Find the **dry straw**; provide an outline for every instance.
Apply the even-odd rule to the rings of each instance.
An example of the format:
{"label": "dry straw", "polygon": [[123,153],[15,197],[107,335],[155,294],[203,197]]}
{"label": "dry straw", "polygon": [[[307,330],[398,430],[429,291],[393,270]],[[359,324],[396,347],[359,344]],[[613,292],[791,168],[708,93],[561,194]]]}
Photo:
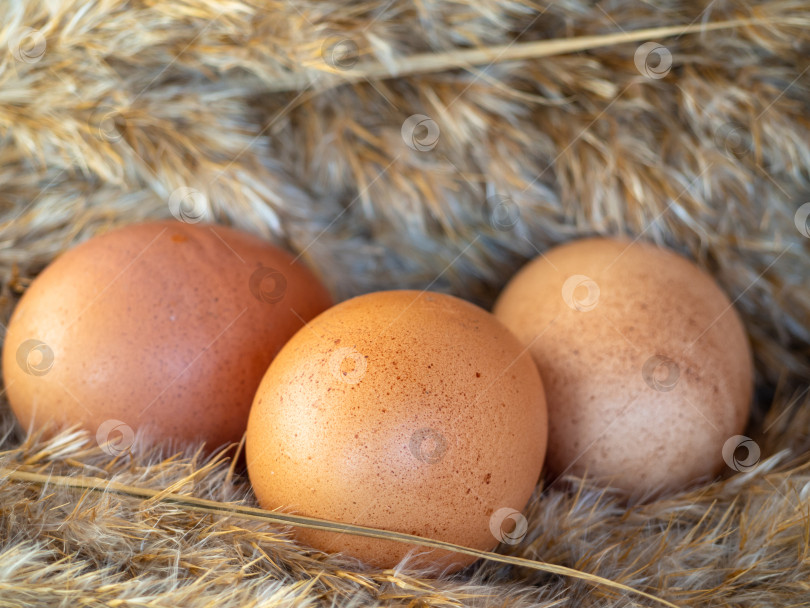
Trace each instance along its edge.
{"label": "dry straw", "polygon": [[676,605],[647,593],[608,579],[566,567],[523,558],[474,549],[447,542],[402,533],[292,514],[269,511],[253,507],[230,504],[145,488],[89,477],[48,475],[0,468],[0,476],[14,480],[46,486],[53,485],[72,489],[121,495],[131,498],[180,506],[187,510],[225,516],[234,516],[273,524],[286,525],[394,541],[422,546],[427,548],[448,550],[496,562],[579,579],[591,584],[610,588],[644,597],[671,608],[678,608]]}
{"label": "dry straw", "polygon": [[[686,606],[807,605],[810,402],[803,391],[810,373],[808,242],[793,223],[797,205],[810,200],[807,50],[810,12],[803,2],[710,3],[707,12],[683,2],[594,4],[472,1],[425,3],[364,2],[347,18],[338,3],[217,3],[195,0],[180,3],[87,2],[0,3],[2,51],[20,26],[36,27],[47,44],[29,63],[7,56],[0,86],[0,221],[4,319],[32,276],[65,247],[110,226],[168,214],[166,198],[177,187],[192,186],[205,192],[206,216],[275,238],[307,256],[341,297],[375,289],[422,286],[440,276],[434,287],[486,303],[523,260],[558,242],[588,234],[631,234],[675,246],[711,272],[736,301],[755,346],[761,391],[751,433],[765,457],[755,470],[631,508],[609,492],[551,487],[528,507],[531,534],[508,555],[486,554],[470,577],[422,578],[405,573],[347,569],[345,561],[308,552],[260,523],[296,524],[295,517],[229,503],[249,495],[246,480],[231,491],[223,472],[191,458],[111,459],[77,440],[7,440],[2,454],[3,540],[0,568],[3,601],[32,604],[193,606],[386,605],[627,606],[629,589],[642,589]],[[379,61],[363,61],[346,70],[331,69],[320,57],[325,32],[354,34]],[[632,65],[633,40],[665,41],[677,66],[668,78],[649,80]],[[441,141],[434,154],[410,153],[399,133],[408,114],[428,114],[442,125]],[[483,212],[491,194],[509,195],[521,213],[515,232],[498,231]],[[527,35],[537,41],[510,43],[523,25],[542,14]],[[193,478],[195,494],[223,500],[209,501],[185,496]],[[642,604],[665,602],[634,590]],[[424,54],[427,47],[462,50]],[[299,519],[297,525],[338,525]],[[658,22],[691,24],[648,28]]]}
{"label": "dry straw", "polygon": [[[340,78],[330,84],[334,86],[349,83],[426,74],[457,68],[469,69],[475,66],[511,61],[543,58],[633,42],[694,34],[747,26],[784,24],[802,24],[801,20],[785,19],[773,20],[751,19],[735,19],[715,22],[647,28],[626,32],[587,36],[574,36],[569,38],[515,43],[495,46],[465,49],[439,53],[435,52],[418,54],[383,63],[377,61],[365,63],[346,69],[332,68],[329,73],[339,74]],[[309,77],[303,74],[280,79],[270,84],[266,90],[270,92],[292,92],[305,90],[313,85]]]}

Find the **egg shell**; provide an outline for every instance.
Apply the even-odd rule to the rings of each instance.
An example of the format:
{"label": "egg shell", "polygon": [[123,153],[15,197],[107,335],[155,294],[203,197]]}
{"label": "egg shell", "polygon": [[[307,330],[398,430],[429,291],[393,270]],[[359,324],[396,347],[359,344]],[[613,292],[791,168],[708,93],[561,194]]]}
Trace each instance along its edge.
{"label": "egg shell", "polygon": [[[79,424],[95,433],[99,442],[118,446],[141,427],[156,441],[192,442],[204,439],[209,449],[242,439],[253,395],[272,358],[297,329],[331,304],[329,295],[314,274],[282,250],[254,236],[224,226],[162,221],[131,225],[96,236],[61,255],[32,282],[13,312],[3,348],[3,372],[10,405],[23,428],[35,429],[52,422],[58,426]],[[115,428],[123,435],[108,436]]]}
{"label": "egg shell", "polygon": [[[391,291],[368,294],[343,302],[317,317],[291,339],[273,362],[259,387],[249,420],[246,444],[247,467],[257,498],[263,507],[428,537],[482,549],[494,548],[502,531],[510,533],[534,489],[542,467],[546,445],[546,413],[542,381],[530,357],[514,337],[489,312],[454,297],[429,292]],[[445,551],[429,551],[409,544],[296,528],[299,540],[328,552],[343,552],[378,567],[394,567],[410,550],[418,553],[410,566],[454,570],[474,561],[473,557]]]}
{"label": "egg shell", "polygon": [[752,356],[744,328],[729,299],[706,273],[684,257],[650,244],[609,239],[585,239],[554,248],[525,266],[508,284],[497,301],[493,312],[530,350],[544,380],[549,412],[549,448],[546,468],[552,476],[574,474],[624,489],[637,496],[651,496],[662,491],[681,489],[693,481],[710,479],[725,468],[722,452],[725,441],[742,432],[747,421],[753,387]]}

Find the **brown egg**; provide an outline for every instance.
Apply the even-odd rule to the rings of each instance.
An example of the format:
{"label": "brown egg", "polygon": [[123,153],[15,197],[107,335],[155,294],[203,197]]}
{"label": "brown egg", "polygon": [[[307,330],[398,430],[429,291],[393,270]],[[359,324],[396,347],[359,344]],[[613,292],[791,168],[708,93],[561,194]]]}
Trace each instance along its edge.
{"label": "brown egg", "polygon": [[[273,362],[259,387],[250,416],[246,443],[247,467],[257,498],[263,507],[434,538],[480,549],[493,549],[502,538],[514,545],[525,532],[525,520],[519,512],[531,496],[542,467],[546,444],[546,411],[541,380],[532,361],[514,337],[490,313],[457,298],[429,292],[391,291],[364,295],[342,303],[320,315],[292,338]],[[393,567],[412,549],[418,553],[411,566],[455,570],[475,560],[469,556],[356,536],[299,529],[296,536],[309,545],[330,552],[344,552],[379,567]]]}
{"label": "brown egg", "polygon": [[34,280],[13,312],[3,348],[3,370],[9,401],[22,427],[35,429],[52,420],[59,425],[80,424],[95,433],[99,442],[121,452],[139,427],[156,439],[205,440],[208,449],[242,438],[251,403],[263,374],[279,349],[302,325],[331,304],[327,292],[314,275],[285,252],[256,237],[227,227],[166,221],[132,225],[97,236],[61,255]]}
{"label": "brown egg", "polygon": [[728,299],[711,278],[692,263],[668,250],[646,244],[591,238],[560,246],[528,264],[511,280],[496,303],[494,313],[529,348],[544,380],[549,411],[548,471],[553,475],[584,475],[643,496],[680,488],[694,480],[711,478],[723,469],[723,448],[726,441],[742,432],[747,420],[752,393],[753,374],[750,347],[740,319]]}

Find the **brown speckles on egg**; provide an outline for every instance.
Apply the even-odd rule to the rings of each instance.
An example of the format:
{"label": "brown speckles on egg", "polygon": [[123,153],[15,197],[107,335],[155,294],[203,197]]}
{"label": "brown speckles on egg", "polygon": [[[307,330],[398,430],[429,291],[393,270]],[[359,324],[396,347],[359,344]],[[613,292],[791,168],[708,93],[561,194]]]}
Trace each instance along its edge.
{"label": "brown speckles on egg", "polygon": [[[254,236],[225,227],[165,221],[132,225],[95,237],[60,256],[31,284],[11,319],[3,354],[3,370],[11,406],[24,428],[37,427],[49,420],[66,424],[80,424],[95,433],[101,421],[120,419],[135,429],[146,428],[155,440],[205,441],[209,449],[241,439],[255,390],[275,353],[300,326],[330,305],[329,296],[310,271],[294,262],[291,255]],[[48,374],[37,377],[21,372],[14,353],[21,342],[32,337],[42,340],[58,354],[58,362]],[[286,279],[286,292],[281,302],[263,302],[250,291],[251,274],[257,266],[281,269]]]}
{"label": "brown speckles on egg", "polygon": [[[753,380],[751,351],[744,329],[728,298],[704,272],[682,257],[651,245],[606,239],[586,239],[555,248],[522,269],[507,286],[495,306],[495,313],[529,348],[542,374],[548,399],[550,432],[548,467],[551,474],[576,473],[639,493],[664,489],[678,489],[693,480],[713,476],[722,466],[722,445],[728,437],[741,433],[747,421]],[[565,301],[565,281],[576,275],[583,275],[598,284],[600,294],[589,310],[575,310]],[[678,373],[673,385],[660,390],[670,368],[659,368],[662,355],[676,366]]]}
{"label": "brown speckles on egg", "polygon": [[[492,315],[469,303],[441,294],[398,291],[375,293],[349,300],[327,311],[294,336],[272,364],[259,389],[248,427],[246,453],[250,477],[259,502],[266,508],[288,508],[304,514],[433,537],[483,549],[497,545],[478,506],[523,508],[534,489],[543,461],[546,438],[545,404],[542,383],[533,362],[517,341]],[[300,529],[295,532],[305,542],[328,551],[343,551],[379,566],[392,567],[413,547],[388,542]],[[358,382],[349,385],[331,371],[329,358],[322,355],[339,338],[370,361]],[[437,552],[419,557],[414,565],[457,568],[470,562],[472,558]],[[299,488],[317,484],[321,493],[309,500]],[[475,370],[492,381],[470,383]],[[295,381],[302,370],[314,377],[305,383]],[[283,450],[294,456],[287,462],[278,456]],[[283,392],[288,398],[282,403],[278,397]]]}

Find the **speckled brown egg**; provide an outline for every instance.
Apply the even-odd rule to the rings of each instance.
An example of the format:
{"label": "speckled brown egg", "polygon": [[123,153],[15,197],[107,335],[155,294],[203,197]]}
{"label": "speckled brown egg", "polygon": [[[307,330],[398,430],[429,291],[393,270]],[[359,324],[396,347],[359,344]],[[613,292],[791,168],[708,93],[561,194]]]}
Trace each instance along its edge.
{"label": "speckled brown egg", "polygon": [[[546,444],[546,412],[542,382],[530,357],[510,332],[487,311],[454,297],[429,292],[391,291],[368,294],[343,302],[317,317],[289,341],[270,367],[259,388],[250,414],[246,443],[247,467],[256,496],[263,507],[423,536],[482,549],[493,549],[501,538],[513,544],[526,529],[520,513],[531,496],[542,467]],[[410,551],[416,551],[411,566],[455,570],[475,560],[462,554],[424,550],[411,545],[356,536],[298,529],[297,536],[308,545],[330,552],[343,552],[379,567],[393,567]]]}
{"label": "speckled brown egg", "polygon": [[64,425],[80,424],[95,433],[99,442],[125,449],[121,442],[142,427],[156,440],[205,441],[209,449],[242,438],[252,399],[266,368],[283,344],[308,320],[332,304],[327,292],[315,276],[287,253],[254,236],[222,226],[165,221],[131,225],[93,238],[61,255],[34,280],[13,312],[3,348],[3,371],[10,405],[24,429],[36,429],[48,422]]}
{"label": "speckled brown egg", "polygon": [[643,495],[680,488],[696,480],[711,478],[724,468],[723,447],[727,440],[743,431],[748,417],[753,384],[752,357],[744,328],[729,299],[706,273],[678,254],[652,245],[607,239],[587,239],[557,247],[528,264],[509,283],[497,301],[494,313],[530,350],[545,382],[549,413],[548,471],[553,475],[581,475]]}

